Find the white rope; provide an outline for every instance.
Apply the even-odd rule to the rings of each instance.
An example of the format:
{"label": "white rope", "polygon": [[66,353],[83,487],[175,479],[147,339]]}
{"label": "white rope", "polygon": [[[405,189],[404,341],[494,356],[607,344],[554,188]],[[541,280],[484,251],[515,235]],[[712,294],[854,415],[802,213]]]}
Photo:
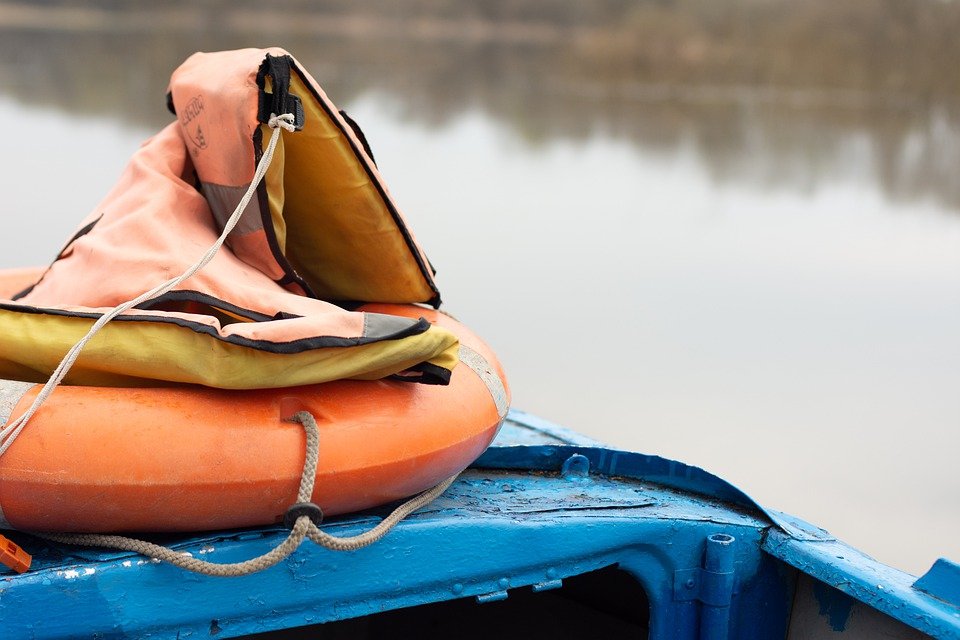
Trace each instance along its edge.
{"label": "white rope", "polygon": [[295,117],[291,114],[276,115],[272,113],[267,125],[274,130],[266,150],[261,157],[250,185],[225,225],[221,235],[200,259],[183,273],[167,281],[129,301],[122,303],[100,317],[87,333],[69,350],[27,410],[19,417],[0,430],[0,457],[4,454],[13,443],[32,417],[66,376],[87,344],[100,330],[106,324],[119,315],[140,304],[171,290],[195,274],[210,262],[219,250],[232,230],[238,222],[270,166],[282,129],[290,132],[295,131]]}
{"label": "white rope", "polygon": [[[214,563],[198,559],[185,552],[180,552],[149,542],[120,535],[40,533],[34,535],[58,543],[126,550],[172,564],[185,570],[204,575],[219,577],[233,577],[247,575],[272,567],[296,551],[305,538],[331,551],[353,551],[377,542],[399,523],[406,516],[436,499],[457,479],[458,473],[402,504],[374,527],[362,533],[347,537],[337,537],[323,531],[306,515],[299,516],[288,535],[271,550],[259,556],[237,563]],[[308,412],[299,412],[289,420],[303,425],[306,432],[306,452],[297,499],[298,503],[310,502],[313,491],[319,454],[319,429],[313,416]]]}

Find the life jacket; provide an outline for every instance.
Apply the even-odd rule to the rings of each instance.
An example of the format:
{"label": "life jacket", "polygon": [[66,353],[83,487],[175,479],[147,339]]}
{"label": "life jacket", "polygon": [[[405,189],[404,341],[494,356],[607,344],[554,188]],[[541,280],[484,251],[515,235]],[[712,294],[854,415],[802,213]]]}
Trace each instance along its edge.
{"label": "life jacket", "polygon": [[272,130],[265,125],[271,114],[293,113],[298,131],[283,133],[269,170],[224,246],[203,270],[163,295],[125,313],[103,327],[83,351],[65,381],[71,384],[114,386],[189,383],[232,389],[294,386],[343,379],[376,379],[390,376],[411,381],[445,383],[457,361],[457,338],[423,319],[350,311],[359,302],[440,303],[430,265],[388,192],[363,139],[298,63],[282,49],[244,50],[191,56],[172,76],[167,100],[178,119],[142,145],[113,189],[83,223],[39,281],[10,300],[0,301],[0,378],[36,381],[45,379],[67,351],[105,311],[186,270],[215,241],[249,185]]}

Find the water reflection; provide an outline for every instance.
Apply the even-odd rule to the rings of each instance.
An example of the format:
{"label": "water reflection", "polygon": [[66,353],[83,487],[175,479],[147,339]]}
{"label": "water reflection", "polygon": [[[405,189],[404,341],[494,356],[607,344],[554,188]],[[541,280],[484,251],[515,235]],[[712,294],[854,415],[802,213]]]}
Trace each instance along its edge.
{"label": "water reflection", "polygon": [[[648,153],[672,153],[685,145],[693,148],[719,183],[750,183],[754,188],[788,187],[810,192],[823,183],[857,180],[879,185],[888,198],[899,201],[933,200],[952,210],[960,209],[960,183],[953,174],[960,161],[960,104],[947,100],[931,102],[907,95],[896,96],[852,90],[656,84],[593,81],[566,75],[556,45],[505,45],[501,43],[420,42],[405,39],[374,42],[332,37],[312,38],[296,37],[281,38],[337,101],[347,105],[374,91],[390,95],[398,118],[433,128],[444,126],[466,111],[479,109],[533,147],[555,139],[586,140],[599,133],[626,141]],[[99,114],[133,125],[156,129],[168,120],[161,93],[171,70],[191,51],[249,46],[251,38],[227,33],[126,34],[14,31],[0,37],[0,88],[26,106],[51,105],[74,113]],[[256,39],[273,42],[281,35]]]}

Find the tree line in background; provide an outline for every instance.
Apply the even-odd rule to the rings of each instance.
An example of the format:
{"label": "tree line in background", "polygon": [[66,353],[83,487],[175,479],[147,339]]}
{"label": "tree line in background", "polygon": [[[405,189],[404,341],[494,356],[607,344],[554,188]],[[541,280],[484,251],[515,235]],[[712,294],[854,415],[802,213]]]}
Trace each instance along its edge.
{"label": "tree line in background", "polygon": [[[948,0],[592,0],[583,3],[566,0],[484,0],[480,2],[455,2],[451,0],[270,0],[216,0],[199,3],[182,0],[156,0],[140,3],[117,0],[42,0],[29,4],[36,11],[100,12],[99,21],[134,28],[218,30],[256,31],[259,24],[265,32],[326,36],[324,24],[332,25],[330,31],[385,40],[438,39],[549,46],[566,74],[591,79],[601,74],[606,81],[700,84],[734,84],[821,88],[909,94],[926,100],[960,96],[960,39],[955,36],[960,23],[960,2]],[[3,24],[15,3],[0,7],[0,29]]]}
{"label": "tree line in background", "polygon": [[376,0],[372,2],[272,0],[269,6],[246,1],[193,3],[177,0],[136,3],[48,1],[37,4],[0,4],[0,97],[34,107],[51,105],[75,114],[103,115],[138,126],[161,127],[170,120],[163,95],[171,71],[193,52],[279,44],[293,52],[339,105],[347,108],[365,97],[386,104],[400,117],[434,129],[477,109],[510,129],[516,138],[534,146],[553,140],[585,140],[601,132],[651,152],[671,153],[691,143],[717,180],[738,180],[754,171],[758,157],[769,170],[759,178],[772,183],[823,180],[850,169],[844,159],[845,140],[866,141],[874,173],[889,196],[906,200],[931,197],[960,211],[960,183],[954,177],[960,158],[960,56],[952,28],[960,23],[960,2],[933,0],[603,0],[588,3],[524,0],[454,3],[447,0]]}

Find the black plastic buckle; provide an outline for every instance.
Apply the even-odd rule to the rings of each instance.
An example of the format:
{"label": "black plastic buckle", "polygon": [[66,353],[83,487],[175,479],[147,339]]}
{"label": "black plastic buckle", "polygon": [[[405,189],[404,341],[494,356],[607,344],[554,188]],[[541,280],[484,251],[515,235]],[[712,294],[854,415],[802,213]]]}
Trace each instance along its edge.
{"label": "black plastic buckle", "polygon": [[308,516],[313,524],[319,526],[323,520],[323,512],[320,506],[311,502],[305,502],[303,503],[297,503],[290,506],[284,515],[283,522],[285,527],[292,530],[300,516]]}

